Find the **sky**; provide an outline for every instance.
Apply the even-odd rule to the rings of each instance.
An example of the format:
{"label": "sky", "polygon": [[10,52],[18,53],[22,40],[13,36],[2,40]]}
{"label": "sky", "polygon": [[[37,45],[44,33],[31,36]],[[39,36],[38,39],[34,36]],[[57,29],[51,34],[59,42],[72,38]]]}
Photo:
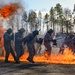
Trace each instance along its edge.
{"label": "sky", "polygon": [[49,11],[51,7],[55,7],[56,4],[59,3],[63,6],[62,7],[71,9],[72,10],[73,10],[75,2],[75,0],[23,0],[23,1],[25,4],[26,9],[28,10],[32,9],[33,10],[42,10]]}

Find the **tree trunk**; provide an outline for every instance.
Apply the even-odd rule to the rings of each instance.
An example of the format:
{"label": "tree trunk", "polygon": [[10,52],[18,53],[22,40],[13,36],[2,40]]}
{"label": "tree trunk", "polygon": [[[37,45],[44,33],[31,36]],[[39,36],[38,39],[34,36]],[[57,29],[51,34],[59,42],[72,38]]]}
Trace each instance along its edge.
{"label": "tree trunk", "polygon": [[52,21],[51,23],[51,29],[52,27]]}
{"label": "tree trunk", "polygon": [[22,23],[21,22],[22,25],[22,29],[23,27],[23,20]]}
{"label": "tree trunk", "polygon": [[48,22],[47,24],[47,32],[48,30]]}
{"label": "tree trunk", "polygon": [[43,22],[43,35],[44,33],[44,20]]}
{"label": "tree trunk", "polygon": [[61,27],[62,32],[63,34],[63,23]]}
{"label": "tree trunk", "polygon": [[19,29],[19,25],[17,21],[17,32]]}
{"label": "tree trunk", "polygon": [[26,21],[26,36],[28,34],[28,30],[27,23]]}
{"label": "tree trunk", "polygon": [[16,21],[17,27],[17,32],[19,29],[19,21],[17,15],[16,17]]}
{"label": "tree trunk", "polygon": [[68,35],[68,22],[67,20],[66,27],[66,32]]}
{"label": "tree trunk", "polygon": [[54,22],[53,24],[53,29],[55,32]]}
{"label": "tree trunk", "polygon": [[14,30],[14,25],[12,25],[12,30]]}
{"label": "tree trunk", "polygon": [[68,26],[66,32],[68,35]]}
{"label": "tree trunk", "polygon": [[[41,30],[41,19],[39,23],[40,28]],[[41,35],[41,31],[40,29],[40,33]]]}

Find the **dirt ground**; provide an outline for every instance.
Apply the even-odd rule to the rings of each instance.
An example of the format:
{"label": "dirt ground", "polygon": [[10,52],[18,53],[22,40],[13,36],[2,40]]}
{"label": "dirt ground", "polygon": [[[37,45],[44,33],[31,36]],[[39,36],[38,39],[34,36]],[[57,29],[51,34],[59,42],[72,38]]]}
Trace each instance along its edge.
{"label": "dirt ground", "polygon": [[51,64],[37,63],[31,64],[33,63],[22,63],[18,64],[14,63],[11,63],[7,64],[3,62],[5,61],[0,61],[0,75],[75,75],[75,65],[59,65]]}

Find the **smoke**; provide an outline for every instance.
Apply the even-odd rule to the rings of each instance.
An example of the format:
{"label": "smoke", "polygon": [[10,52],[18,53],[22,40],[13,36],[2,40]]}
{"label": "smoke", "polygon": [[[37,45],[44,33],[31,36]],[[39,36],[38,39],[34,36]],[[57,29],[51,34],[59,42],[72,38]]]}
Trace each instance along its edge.
{"label": "smoke", "polygon": [[7,5],[11,5],[12,4],[16,6],[20,9],[24,10],[25,8],[25,7],[22,0],[0,0],[0,9],[4,7],[3,6]]}

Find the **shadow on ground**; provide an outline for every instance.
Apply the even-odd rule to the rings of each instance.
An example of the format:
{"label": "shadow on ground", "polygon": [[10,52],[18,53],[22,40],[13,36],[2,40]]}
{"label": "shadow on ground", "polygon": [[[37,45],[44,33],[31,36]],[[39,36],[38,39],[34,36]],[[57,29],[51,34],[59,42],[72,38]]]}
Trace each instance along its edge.
{"label": "shadow on ground", "polygon": [[66,65],[56,64],[52,64],[38,63],[22,63],[18,64],[12,63],[7,64],[2,61],[0,61],[0,75],[75,75],[75,65]]}

